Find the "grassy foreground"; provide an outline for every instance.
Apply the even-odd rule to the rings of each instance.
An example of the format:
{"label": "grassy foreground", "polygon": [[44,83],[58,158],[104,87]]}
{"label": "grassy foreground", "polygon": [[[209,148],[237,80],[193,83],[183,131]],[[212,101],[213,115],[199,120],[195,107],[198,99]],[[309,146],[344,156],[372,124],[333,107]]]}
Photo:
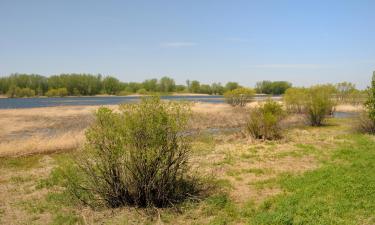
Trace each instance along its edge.
{"label": "grassy foreground", "polygon": [[76,152],[44,155],[36,155],[20,158],[0,158],[0,224],[375,224],[375,141],[373,136],[351,134],[347,119],[331,119],[329,126],[317,128],[301,127],[290,130],[283,141],[253,142],[242,136],[241,133],[229,131],[217,134],[204,133],[198,136],[194,143],[192,165],[200,173],[213,177],[208,181],[219,187],[208,196],[197,201],[187,202],[175,209],[163,209],[148,211],[126,207],[112,210],[105,209],[96,211],[80,206],[65,190],[65,181],[61,169],[70,163]]}

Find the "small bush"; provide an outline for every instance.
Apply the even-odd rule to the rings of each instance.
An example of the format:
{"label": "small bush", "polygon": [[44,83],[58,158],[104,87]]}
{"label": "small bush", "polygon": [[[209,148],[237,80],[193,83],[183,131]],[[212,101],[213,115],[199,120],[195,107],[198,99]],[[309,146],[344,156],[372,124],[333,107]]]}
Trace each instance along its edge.
{"label": "small bush", "polygon": [[225,101],[229,104],[233,106],[240,106],[242,107],[246,105],[246,103],[250,102],[253,98],[255,94],[255,92],[253,89],[247,88],[236,88],[236,89],[225,92],[224,95]]}
{"label": "small bush", "polygon": [[157,97],[142,98],[141,104],[122,104],[118,113],[102,106],[96,113],[96,122],[88,130],[86,134],[87,140],[82,159],[78,160],[76,176],[71,178],[71,192],[83,202],[93,207],[103,205],[110,207],[118,207],[126,205],[144,207],[151,206],[162,207],[172,205],[196,194],[198,190],[193,178],[188,176],[189,169],[187,164],[190,150],[190,138],[183,134],[190,112],[188,103],[163,102]]}
{"label": "small bush", "polygon": [[355,129],[359,132],[364,133],[375,134],[375,121],[374,121],[369,117],[368,113],[365,112],[359,115],[357,123],[355,125]]}
{"label": "small bush", "polygon": [[305,112],[305,108],[307,100],[307,89],[305,88],[291,88],[287,89],[283,97],[284,102],[287,110],[289,112],[295,113],[299,113],[300,114]]}
{"label": "small bush", "polygon": [[366,101],[365,104],[366,111],[362,114],[360,116],[357,125],[357,130],[363,133],[366,133],[375,134],[375,72],[374,72],[371,85],[367,90],[367,92],[368,96]]}
{"label": "small bush", "polygon": [[48,97],[64,97],[68,95],[68,92],[66,88],[59,88],[57,89],[51,89],[49,90],[44,94]]}
{"label": "small bush", "polygon": [[280,138],[282,135],[282,130],[280,124],[281,121],[284,117],[285,113],[280,104],[272,100],[269,100],[261,106],[255,108],[250,111],[250,115],[249,119],[247,123],[247,131],[249,132],[250,136],[256,139],[271,140]]}
{"label": "small bush", "polygon": [[333,113],[335,104],[333,97],[334,89],[329,85],[319,85],[311,87],[307,91],[307,100],[305,106],[305,108],[310,125],[315,126],[321,126],[323,123],[326,116]]}
{"label": "small bush", "polygon": [[146,89],[142,88],[138,90],[137,89],[137,94],[144,95],[146,95],[148,93]]}

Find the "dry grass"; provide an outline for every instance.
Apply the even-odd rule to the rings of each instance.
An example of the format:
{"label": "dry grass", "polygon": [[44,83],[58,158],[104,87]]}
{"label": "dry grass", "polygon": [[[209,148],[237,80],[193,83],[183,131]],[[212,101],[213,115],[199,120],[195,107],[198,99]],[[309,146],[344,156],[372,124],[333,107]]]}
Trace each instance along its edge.
{"label": "dry grass", "polygon": [[[77,148],[84,142],[84,131],[90,124],[93,118],[93,113],[99,106],[62,106],[60,107],[34,108],[30,109],[10,109],[0,110],[0,122],[1,126],[0,133],[0,157],[40,153],[45,153],[70,150]],[[193,116],[190,122],[190,128],[195,130],[200,129],[213,128],[234,127],[243,126],[247,115],[244,109],[233,108],[225,104],[196,103],[192,108]],[[119,107],[116,106],[107,106],[115,110]]]}
{"label": "dry grass", "polygon": [[[221,181],[221,185],[226,191],[230,199],[236,207],[245,207],[247,203],[252,202],[257,206],[270,197],[283,192],[276,184],[277,178],[286,174],[300,174],[306,171],[315,169],[320,166],[320,162],[330,156],[334,147],[345,141],[345,136],[350,128],[347,121],[330,119],[330,126],[317,128],[303,127],[291,129],[282,140],[265,142],[250,140],[240,132],[221,133],[213,135],[202,132],[193,143],[193,155],[190,164],[201,173],[207,174]],[[36,188],[40,181],[49,177],[51,172],[59,163],[61,157],[68,157],[67,154],[59,155],[30,156],[20,159],[20,162],[26,160],[22,167],[0,161],[2,173],[0,180],[0,223],[9,224],[25,224],[31,221],[35,224],[58,224],[56,214],[61,214],[64,221],[77,218],[84,224],[206,224],[211,222],[214,218],[208,213],[210,204],[205,201],[184,207],[181,213],[177,213],[172,210],[164,209],[158,212],[160,216],[150,216],[144,211],[125,207],[120,209],[95,211],[90,209],[66,205],[57,200],[51,200],[51,196],[58,195],[63,189],[59,186],[53,186],[49,188]],[[232,108],[224,105],[216,105],[207,110],[207,105],[198,104],[192,109],[196,114],[206,116],[206,120],[211,115],[217,116],[201,127],[204,127],[224,123],[233,124],[229,117],[234,113]],[[68,109],[70,117],[74,115],[89,116],[94,108],[88,109]],[[56,109],[49,109],[44,112],[43,120],[32,125],[42,125],[50,116],[54,114]],[[228,116],[228,120],[220,120],[220,116]],[[54,119],[52,123],[57,127],[57,123]],[[61,119],[67,114],[60,114]],[[295,123],[299,118],[292,118]],[[19,112],[18,116],[26,116]],[[45,144],[46,140],[39,141]],[[73,143],[69,138],[69,143]],[[72,127],[64,123],[68,127]]]}

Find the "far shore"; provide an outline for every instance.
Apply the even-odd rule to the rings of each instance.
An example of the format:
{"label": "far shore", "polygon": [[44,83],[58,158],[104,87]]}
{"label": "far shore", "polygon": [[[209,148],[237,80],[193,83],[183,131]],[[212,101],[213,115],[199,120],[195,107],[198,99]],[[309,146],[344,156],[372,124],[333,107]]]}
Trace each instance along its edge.
{"label": "far shore", "polygon": [[[68,96],[64,96],[64,98],[75,97],[116,97],[136,97],[149,96],[153,94],[141,94],[133,93],[135,94],[123,95],[110,95],[106,94],[90,95],[84,95]],[[156,95],[167,96],[212,96],[208,94],[193,93],[155,93]],[[46,96],[35,96],[33,97],[25,97],[28,98],[50,98]],[[0,98],[9,98],[5,95],[0,95]],[[58,96],[53,96],[56,97],[60,97]]]}

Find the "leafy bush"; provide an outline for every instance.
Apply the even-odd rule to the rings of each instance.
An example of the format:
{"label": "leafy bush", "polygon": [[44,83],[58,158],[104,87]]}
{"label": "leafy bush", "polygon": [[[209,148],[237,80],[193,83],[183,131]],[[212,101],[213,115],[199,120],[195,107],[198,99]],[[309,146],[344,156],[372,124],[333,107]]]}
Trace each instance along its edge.
{"label": "leafy bush", "polygon": [[371,119],[370,118],[368,114],[368,113],[364,112],[366,113],[362,113],[359,115],[357,123],[355,123],[355,129],[359,132],[364,133],[375,134],[375,121]]}
{"label": "leafy bush", "polygon": [[247,88],[236,88],[238,89],[231,90],[224,93],[224,97],[226,102],[231,105],[234,106],[240,106],[242,107],[246,105],[246,103],[250,102],[253,98],[255,94],[255,92],[253,89]]}
{"label": "leafy bush", "polygon": [[282,108],[281,104],[278,103],[272,100],[269,100],[262,105],[255,108],[250,111],[250,115],[249,119],[247,123],[247,131],[249,132],[250,136],[256,139],[271,140],[280,138],[282,130],[280,124],[281,120],[283,119],[285,114]]}
{"label": "leafy bush", "polygon": [[10,87],[7,93],[7,96],[11,98],[14,98],[31,97],[35,96],[35,91],[29,88],[20,88],[15,86],[11,86],[13,87]]}
{"label": "leafy bush", "polygon": [[104,107],[100,108],[96,113],[96,121],[88,130],[86,134],[87,142],[81,159],[77,161],[77,168],[76,177],[71,178],[71,192],[83,202],[91,206],[105,205],[109,207],[118,207],[126,205],[132,205],[142,207],[152,206],[161,207],[172,205],[181,201],[197,193],[197,184],[194,179],[188,176],[188,163],[190,148],[190,138],[184,134],[190,112],[188,103],[163,102],[157,97],[142,98],[141,103],[120,105],[120,113]]}
{"label": "leafy bush", "polygon": [[369,87],[367,91],[368,93],[368,97],[366,103],[365,101],[365,106],[368,112],[369,118],[373,121],[375,121],[375,70],[372,79],[371,87]]}
{"label": "leafy bush", "polygon": [[148,94],[147,93],[146,89],[142,88],[142,89],[137,90],[137,94],[144,95]]}
{"label": "leafy bush", "polygon": [[284,102],[286,107],[289,112],[296,113],[304,113],[307,100],[307,89],[303,88],[290,88],[288,89],[287,89],[283,97]]}
{"label": "leafy bush", "polygon": [[321,126],[323,123],[326,116],[333,113],[334,109],[335,103],[333,99],[334,88],[330,85],[317,85],[307,89],[307,100],[305,105],[305,109],[309,120],[310,125],[315,126]]}
{"label": "leafy bush", "polygon": [[59,88],[57,89],[51,89],[46,92],[45,95],[49,97],[64,97],[68,95],[68,92],[66,88]]}
{"label": "leafy bush", "polygon": [[363,133],[366,133],[375,134],[375,71],[372,78],[371,88],[370,86],[367,90],[368,95],[367,100],[365,103],[366,112],[360,115],[357,125],[357,130]]}

